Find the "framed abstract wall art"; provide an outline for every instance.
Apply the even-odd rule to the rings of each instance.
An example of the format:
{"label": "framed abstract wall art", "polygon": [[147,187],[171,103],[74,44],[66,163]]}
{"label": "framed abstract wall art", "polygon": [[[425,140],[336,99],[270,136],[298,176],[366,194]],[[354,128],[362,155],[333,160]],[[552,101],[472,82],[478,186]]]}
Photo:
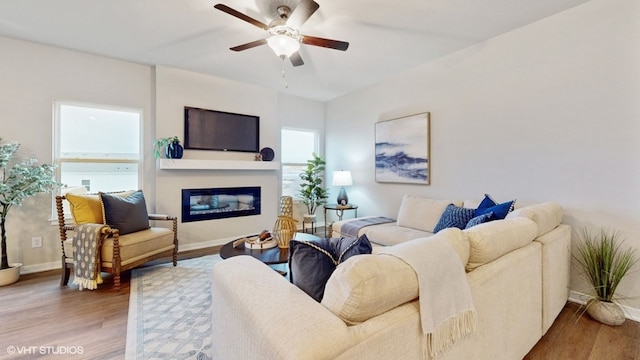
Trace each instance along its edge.
{"label": "framed abstract wall art", "polygon": [[428,112],[375,123],[375,181],[382,183],[395,183],[418,184],[426,185],[430,184],[430,114]]}

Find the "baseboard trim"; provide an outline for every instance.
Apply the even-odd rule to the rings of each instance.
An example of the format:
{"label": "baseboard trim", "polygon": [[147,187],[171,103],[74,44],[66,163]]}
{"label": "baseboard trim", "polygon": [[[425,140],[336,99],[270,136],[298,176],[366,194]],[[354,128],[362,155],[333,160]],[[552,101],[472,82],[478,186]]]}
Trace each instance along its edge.
{"label": "baseboard trim", "polygon": [[[640,309],[633,308],[625,305],[620,304],[623,309],[626,318],[640,323]],[[583,305],[584,305],[589,298],[589,295],[571,290],[569,296],[569,301]]]}
{"label": "baseboard trim", "polygon": [[61,269],[61,263],[60,261],[57,261],[53,262],[22,266],[21,270],[21,274],[27,274],[48,271],[53,270],[57,270]]}

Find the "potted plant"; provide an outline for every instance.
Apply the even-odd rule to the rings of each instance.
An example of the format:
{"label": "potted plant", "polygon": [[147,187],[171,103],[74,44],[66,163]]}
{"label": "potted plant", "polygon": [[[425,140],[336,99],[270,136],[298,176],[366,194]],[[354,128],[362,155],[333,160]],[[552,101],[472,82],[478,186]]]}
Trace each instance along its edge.
{"label": "potted plant", "polygon": [[182,158],[183,154],[183,148],[180,144],[179,136],[170,136],[172,137],[159,138],[154,141],[154,155],[157,160],[161,155],[161,151],[164,147],[164,153],[167,158],[174,159],[178,159]]}
{"label": "potted plant", "polygon": [[609,325],[619,325],[623,323],[625,318],[622,308],[615,302],[621,298],[616,295],[617,287],[633,267],[639,260],[635,249],[630,248],[624,249],[621,246],[620,234],[615,231],[604,229],[595,234],[584,228],[582,232],[583,241],[577,244],[577,253],[572,255],[579,272],[591,285],[593,292],[584,306],[584,310],[594,319]]}
{"label": "potted plant", "polygon": [[305,170],[299,174],[302,181],[298,195],[299,198],[306,207],[307,209],[307,215],[304,216],[309,219],[310,223],[315,216],[315,210],[319,206],[327,203],[326,199],[329,197],[328,189],[322,186],[323,180],[322,176],[324,172],[326,163],[324,160],[315,153],[312,154],[312,159],[307,160],[307,166]]}
{"label": "potted plant", "polygon": [[1,234],[0,285],[8,285],[18,280],[21,264],[9,264],[7,253],[6,219],[10,209],[16,205],[21,205],[24,199],[37,194],[49,192],[57,188],[60,184],[55,181],[54,172],[55,166],[47,164],[38,165],[36,159],[18,162],[13,159],[19,148],[19,143],[2,143],[0,138],[0,230]]}

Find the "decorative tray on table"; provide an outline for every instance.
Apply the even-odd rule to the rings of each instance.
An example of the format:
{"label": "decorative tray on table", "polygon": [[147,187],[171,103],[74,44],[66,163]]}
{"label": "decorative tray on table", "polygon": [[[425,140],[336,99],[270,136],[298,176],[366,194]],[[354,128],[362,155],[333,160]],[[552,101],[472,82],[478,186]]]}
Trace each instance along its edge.
{"label": "decorative tray on table", "polygon": [[234,248],[240,247],[240,244],[244,243],[244,248],[252,250],[260,250],[272,248],[277,246],[277,243],[268,231],[264,231],[259,235],[243,238],[236,240],[233,244]]}

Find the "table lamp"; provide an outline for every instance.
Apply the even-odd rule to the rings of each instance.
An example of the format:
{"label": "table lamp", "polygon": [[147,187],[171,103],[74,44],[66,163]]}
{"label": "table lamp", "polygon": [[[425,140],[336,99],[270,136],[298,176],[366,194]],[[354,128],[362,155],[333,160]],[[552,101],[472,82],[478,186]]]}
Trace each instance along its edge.
{"label": "table lamp", "polygon": [[337,199],[337,203],[340,205],[348,205],[348,197],[346,192],[344,186],[349,186],[353,185],[353,183],[350,171],[340,170],[342,171],[334,171],[333,173],[332,186],[341,186]]}

